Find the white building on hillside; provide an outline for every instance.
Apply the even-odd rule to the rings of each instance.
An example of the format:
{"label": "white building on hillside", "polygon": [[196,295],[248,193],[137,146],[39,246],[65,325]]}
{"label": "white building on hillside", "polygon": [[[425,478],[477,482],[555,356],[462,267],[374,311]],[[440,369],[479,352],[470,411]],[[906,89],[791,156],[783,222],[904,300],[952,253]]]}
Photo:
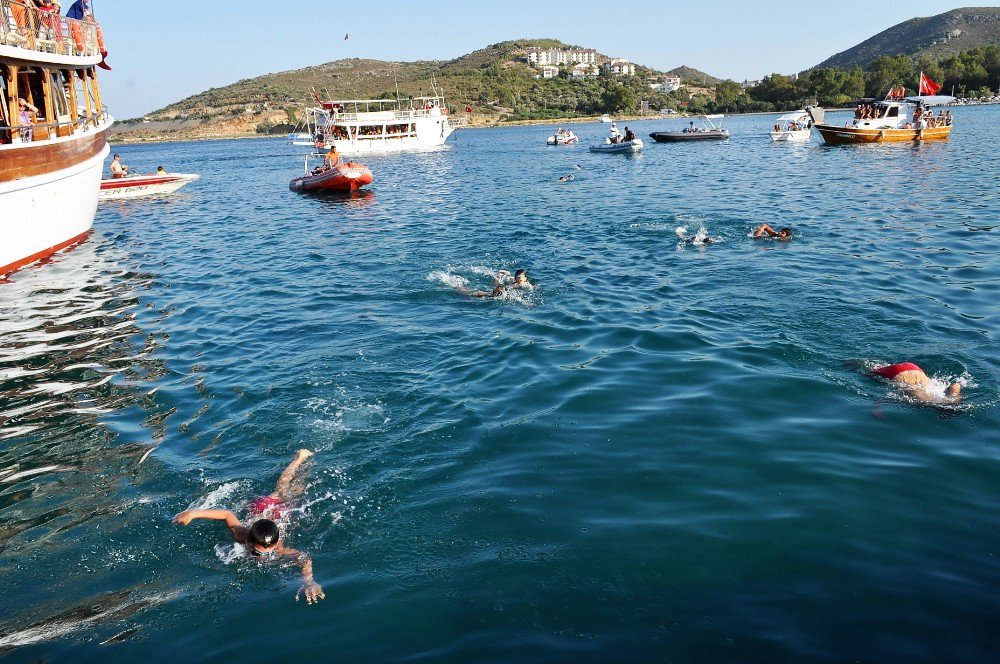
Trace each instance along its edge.
{"label": "white building on hillside", "polygon": [[597,77],[599,72],[597,67],[593,64],[580,63],[573,66],[571,73],[572,78],[582,78]]}
{"label": "white building on hillside", "polygon": [[681,85],[681,80],[679,76],[673,76],[669,75],[664,77],[663,82],[655,84],[650,84],[650,88],[655,92],[668,93],[673,92],[679,89]]}
{"label": "white building on hillside", "polygon": [[537,47],[531,47],[526,50],[526,61],[535,67],[548,65],[557,66],[567,64],[583,63],[588,64],[596,64],[597,54],[596,49],[548,49]]}
{"label": "white building on hillside", "polygon": [[614,58],[603,64],[602,69],[611,74],[617,76],[635,76],[635,67],[629,60],[620,58]]}
{"label": "white building on hillside", "polygon": [[559,68],[555,66],[546,65],[541,67],[542,78],[549,79],[557,77],[559,73]]}

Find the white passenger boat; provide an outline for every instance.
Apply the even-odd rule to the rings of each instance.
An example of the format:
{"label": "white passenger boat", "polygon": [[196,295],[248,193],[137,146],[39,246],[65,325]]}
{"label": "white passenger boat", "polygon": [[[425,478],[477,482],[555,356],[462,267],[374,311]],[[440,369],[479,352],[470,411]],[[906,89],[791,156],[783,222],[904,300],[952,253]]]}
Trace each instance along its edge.
{"label": "white passenger boat", "polygon": [[118,178],[103,179],[100,184],[99,200],[101,201],[152,196],[172,193],[189,183],[199,179],[199,174],[152,174],[150,175],[137,175]]}
{"label": "white passenger boat", "polygon": [[591,152],[606,153],[632,153],[641,151],[644,147],[642,139],[637,138],[630,141],[624,141],[612,143],[610,139],[606,139],[605,143],[592,145],[589,148]]}
{"label": "white passenger boat", "polygon": [[321,101],[319,107],[307,109],[307,119],[311,139],[292,139],[294,145],[307,145],[321,151],[335,146],[340,154],[364,154],[422,150],[442,146],[455,128],[465,123],[464,118],[453,118],[445,106],[443,96],[415,97],[402,101],[395,99]]}
{"label": "white passenger boat", "polygon": [[800,110],[782,115],[776,120],[774,129],[769,134],[772,141],[777,142],[804,142],[809,140],[812,126],[812,120],[806,110]]}
{"label": "white passenger boat", "polygon": [[107,135],[113,121],[104,109],[95,71],[106,53],[98,25],[92,18],[77,20],[35,8],[34,4],[11,0],[0,0],[0,211],[0,277],[84,240],[93,225],[104,159],[108,155]]}

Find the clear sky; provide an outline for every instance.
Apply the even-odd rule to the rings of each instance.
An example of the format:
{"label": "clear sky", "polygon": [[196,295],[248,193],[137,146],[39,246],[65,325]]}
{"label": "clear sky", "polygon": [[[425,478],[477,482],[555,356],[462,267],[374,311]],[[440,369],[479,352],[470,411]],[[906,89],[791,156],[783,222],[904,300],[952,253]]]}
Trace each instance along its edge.
{"label": "clear sky", "polygon": [[963,6],[991,6],[987,3],[928,0],[893,1],[845,0],[829,4],[719,0],[715,2],[550,0],[502,0],[484,3],[435,0],[393,0],[356,4],[332,1],[282,2],[258,0],[91,0],[103,28],[113,71],[101,75],[102,96],[115,117],[136,117],[202,91],[271,72],[285,71],[351,57],[396,61],[449,60],[493,43],[520,38],[553,38],[664,71],[684,64],[718,77],[736,80],[758,79],[772,72],[791,73],[808,68],[894,25],[917,16],[930,16]]}

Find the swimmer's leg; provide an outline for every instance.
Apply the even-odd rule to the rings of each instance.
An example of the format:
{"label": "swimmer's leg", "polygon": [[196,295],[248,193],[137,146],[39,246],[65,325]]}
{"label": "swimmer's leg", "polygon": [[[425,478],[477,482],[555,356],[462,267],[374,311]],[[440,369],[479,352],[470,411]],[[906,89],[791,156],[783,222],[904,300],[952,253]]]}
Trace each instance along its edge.
{"label": "swimmer's leg", "polygon": [[279,478],[275,490],[270,496],[283,502],[298,496],[302,492],[302,488],[294,486],[292,481],[300,465],[307,459],[314,454],[311,450],[299,449],[293,461],[284,469]]}

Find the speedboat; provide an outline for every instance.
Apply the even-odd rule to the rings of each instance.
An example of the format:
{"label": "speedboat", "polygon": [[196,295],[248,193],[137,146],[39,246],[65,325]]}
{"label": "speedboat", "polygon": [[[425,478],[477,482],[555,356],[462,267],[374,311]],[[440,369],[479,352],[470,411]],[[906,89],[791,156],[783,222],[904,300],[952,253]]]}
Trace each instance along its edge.
{"label": "speedboat", "polygon": [[554,145],[571,145],[579,142],[579,138],[570,130],[565,131],[560,129],[553,135],[548,137],[547,141],[547,145],[553,146]]}
{"label": "speedboat", "polygon": [[588,149],[592,152],[607,153],[632,153],[641,151],[644,146],[642,139],[637,138],[630,141],[624,141],[616,143],[612,143],[610,139],[606,139],[604,144],[591,145]]}
{"label": "speedboat", "polygon": [[373,182],[373,175],[369,168],[362,163],[339,161],[332,166],[319,166],[309,171],[309,157],[307,156],[305,163],[306,174],[290,181],[289,188],[294,191],[329,192],[354,192]]}
{"label": "speedboat", "polygon": [[601,124],[602,123],[609,124],[613,122],[612,118],[607,114],[603,114],[600,119]]}
{"label": "speedboat", "polygon": [[859,106],[855,118],[844,126],[838,126],[825,123],[824,111],[820,108],[807,109],[826,144],[845,144],[887,142],[904,142],[948,140],[952,127],[950,115],[947,120],[933,118],[930,107],[951,104],[955,98],[941,94],[900,98],[888,97],[882,101],[864,100]]}
{"label": "speedboat", "polygon": [[794,112],[782,115],[776,119],[775,129],[769,133],[771,140],[775,142],[804,142],[809,140],[812,121],[806,110],[799,110]]}
{"label": "speedboat", "polygon": [[103,179],[100,184],[99,201],[114,200],[166,194],[172,193],[191,182],[197,180],[200,176],[196,174],[179,174],[172,173],[166,174],[135,175],[119,178]]}
{"label": "speedboat", "polygon": [[697,125],[691,120],[689,126],[680,131],[663,131],[650,133],[650,137],[657,142],[670,142],[712,140],[724,140],[730,137],[729,131],[722,127],[714,124],[713,120],[721,120],[725,115],[720,114],[716,115],[706,115],[700,116],[701,124]]}

